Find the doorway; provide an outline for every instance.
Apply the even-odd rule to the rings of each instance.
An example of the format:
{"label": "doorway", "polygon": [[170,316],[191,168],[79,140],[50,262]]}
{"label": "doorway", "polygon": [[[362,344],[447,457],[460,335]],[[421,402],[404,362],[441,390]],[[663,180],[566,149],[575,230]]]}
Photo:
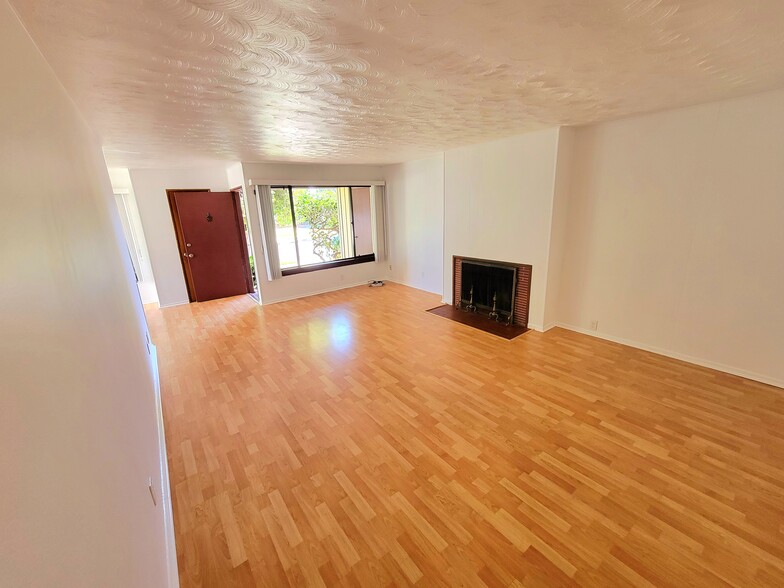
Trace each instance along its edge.
{"label": "doorway", "polygon": [[253,245],[252,240],[251,230],[248,213],[248,202],[244,195],[243,186],[231,188],[231,192],[236,193],[241,205],[242,218],[246,241],[253,291],[248,294],[258,302],[260,302],[260,297]]}
{"label": "doorway", "polygon": [[123,171],[127,177],[127,170],[111,169],[108,169],[113,182],[124,185],[117,187],[113,186],[115,202],[119,215],[123,234],[127,246],[142,304],[158,303],[158,297],[141,222],[134,194],[130,186],[130,177],[124,182]]}
{"label": "doorway", "polygon": [[190,302],[199,302],[254,292],[239,195],[235,192],[213,192],[208,189],[186,190],[170,189],[167,194]]}

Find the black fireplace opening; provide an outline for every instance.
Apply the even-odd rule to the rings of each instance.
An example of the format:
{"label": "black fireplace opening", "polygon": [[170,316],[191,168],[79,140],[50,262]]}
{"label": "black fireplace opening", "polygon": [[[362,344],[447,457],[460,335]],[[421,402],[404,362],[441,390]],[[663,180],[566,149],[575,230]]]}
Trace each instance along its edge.
{"label": "black fireplace opening", "polygon": [[460,307],[473,310],[472,305],[478,311],[483,311],[489,314],[495,309],[498,318],[508,319],[512,315],[515,296],[515,290],[517,279],[517,268],[501,265],[471,261],[463,261],[461,269],[461,294]]}

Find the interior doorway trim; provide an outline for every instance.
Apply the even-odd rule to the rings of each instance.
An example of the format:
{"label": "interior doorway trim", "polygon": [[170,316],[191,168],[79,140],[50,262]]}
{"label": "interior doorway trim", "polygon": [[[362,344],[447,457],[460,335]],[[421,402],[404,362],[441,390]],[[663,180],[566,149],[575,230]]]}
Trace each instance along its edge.
{"label": "interior doorway trim", "polygon": [[[177,194],[188,193],[212,193],[211,189],[202,189],[190,188],[188,189],[166,189],[167,197],[178,247],[180,261],[185,279],[189,302],[194,302],[198,300],[196,284],[191,266],[185,259],[188,245],[185,240],[184,232],[177,203]],[[247,239],[242,213],[241,192],[235,189],[224,192],[216,192],[215,195],[227,194],[231,195],[234,220],[237,227],[240,250],[242,254],[243,276],[247,293],[255,293],[251,271]]]}
{"label": "interior doorway trim", "polygon": [[247,248],[246,278],[248,282],[248,295],[261,305],[259,282],[257,271],[257,267],[251,268],[250,260],[250,256],[253,255],[254,261],[254,267],[257,261],[255,254],[249,209],[251,205],[245,195],[244,187],[241,185],[230,189],[230,192],[234,193],[239,202],[239,207],[240,223],[244,230],[244,237],[246,241],[243,245]]}
{"label": "interior doorway trim", "polygon": [[177,241],[178,249],[178,255],[185,279],[189,302],[193,302],[196,300],[195,295],[195,288],[190,270],[182,254],[186,249],[175,197],[175,193],[180,192],[209,192],[212,190],[208,188],[206,189],[166,189],[167,198]]}

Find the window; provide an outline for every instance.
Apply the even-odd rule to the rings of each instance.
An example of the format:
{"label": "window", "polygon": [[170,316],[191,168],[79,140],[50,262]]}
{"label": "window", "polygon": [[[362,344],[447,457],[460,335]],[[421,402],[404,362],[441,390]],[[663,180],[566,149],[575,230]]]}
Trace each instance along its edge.
{"label": "window", "polygon": [[275,230],[281,269],[284,276],[331,267],[374,261],[370,207],[370,187],[306,187],[274,186],[271,188],[275,223]]}

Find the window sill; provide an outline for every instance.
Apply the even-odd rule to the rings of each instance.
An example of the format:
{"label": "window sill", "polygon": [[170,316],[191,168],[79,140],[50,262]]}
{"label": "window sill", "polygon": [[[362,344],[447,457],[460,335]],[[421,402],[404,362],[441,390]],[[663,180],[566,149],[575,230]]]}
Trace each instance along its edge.
{"label": "window sill", "polygon": [[281,273],[283,277],[327,269],[353,265],[364,263],[375,262],[375,254],[370,254],[351,258],[293,268],[283,269]]}

